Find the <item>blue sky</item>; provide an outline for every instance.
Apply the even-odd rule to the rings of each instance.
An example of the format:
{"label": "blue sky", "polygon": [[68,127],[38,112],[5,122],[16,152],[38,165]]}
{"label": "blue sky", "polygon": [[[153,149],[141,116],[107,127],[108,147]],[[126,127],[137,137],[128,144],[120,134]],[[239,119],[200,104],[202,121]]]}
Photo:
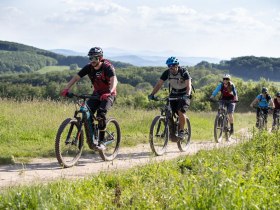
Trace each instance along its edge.
{"label": "blue sky", "polygon": [[133,53],[140,51],[152,51],[156,53],[168,52],[176,56],[203,56],[227,59],[233,57],[248,55],[275,57],[280,57],[280,0],[174,0],[103,0],[50,0],[46,1],[30,0],[0,0],[0,25],[1,29],[0,40],[16,42],[25,44],[44,49],[68,49],[86,53],[91,46],[100,46],[104,48],[119,48]]}

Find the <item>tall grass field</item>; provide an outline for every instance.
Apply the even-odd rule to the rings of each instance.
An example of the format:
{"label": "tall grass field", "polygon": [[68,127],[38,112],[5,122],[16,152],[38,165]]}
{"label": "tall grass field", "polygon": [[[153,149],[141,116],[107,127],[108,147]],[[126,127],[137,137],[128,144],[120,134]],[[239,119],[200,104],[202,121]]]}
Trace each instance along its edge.
{"label": "tall grass field", "polygon": [[[54,157],[54,143],[57,130],[62,121],[66,118],[73,116],[75,109],[75,104],[66,100],[62,102],[46,101],[29,101],[17,102],[17,101],[1,99],[0,104],[1,109],[0,116],[0,163],[9,163],[10,159],[23,160],[27,160],[33,157]],[[119,107],[116,105],[109,111],[108,116],[114,116],[119,122],[122,134],[122,138],[121,147],[127,147],[134,146],[141,143],[148,144],[149,134],[149,129],[152,121],[155,116],[160,114],[159,110],[149,111],[123,107]],[[192,141],[213,141],[213,124],[216,113],[193,112],[189,112],[188,117],[190,118],[192,129]],[[252,128],[255,122],[255,113],[240,114],[235,113],[235,127],[237,137],[239,130],[246,128]],[[85,152],[89,151],[88,147],[86,146]]]}

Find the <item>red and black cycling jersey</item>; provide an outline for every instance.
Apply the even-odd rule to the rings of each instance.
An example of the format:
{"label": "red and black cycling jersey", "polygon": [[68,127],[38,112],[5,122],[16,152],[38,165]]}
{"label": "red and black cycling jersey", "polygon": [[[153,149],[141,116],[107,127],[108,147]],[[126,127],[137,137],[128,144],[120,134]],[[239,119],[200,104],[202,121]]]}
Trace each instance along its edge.
{"label": "red and black cycling jersey", "polygon": [[274,103],[275,109],[280,109],[280,104],[277,99],[278,98],[274,98]]}
{"label": "red and black cycling jersey", "polygon": [[[104,59],[100,61],[102,62],[102,64],[100,69],[96,70],[90,63],[83,67],[78,73],[78,74],[81,78],[87,75],[90,79],[93,85],[94,89],[94,93],[100,94],[109,93],[110,91],[110,78],[114,76],[116,76],[114,67],[108,60]],[[112,93],[112,95],[116,95],[116,91],[115,89]]]}

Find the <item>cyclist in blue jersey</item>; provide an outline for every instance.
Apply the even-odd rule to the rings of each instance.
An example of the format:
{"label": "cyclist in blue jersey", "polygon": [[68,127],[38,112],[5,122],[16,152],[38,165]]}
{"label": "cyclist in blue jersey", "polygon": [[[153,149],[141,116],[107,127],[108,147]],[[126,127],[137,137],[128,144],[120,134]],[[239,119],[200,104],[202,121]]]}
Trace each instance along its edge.
{"label": "cyclist in blue jersey", "polygon": [[210,100],[213,100],[216,95],[220,92],[221,94],[219,99],[223,101],[219,103],[224,103],[227,108],[228,115],[230,124],[230,134],[233,134],[234,132],[234,119],[233,115],[235,110],[236,101],[238,101],[238,97],[237,92],[235,85],[231,82],[231,77],[229,74],[225,74],[224,76],[223,74],[223,82],[220,83],[213,92],[210,98]]}
{"label": "cyclist in blue jersey", "polygon": [[274,108],[274,104],[272,100],[272,98],[268,93],[268,89],[265,87],[263,87],[262,90],[261,94],[260,94],[254,99],[250,105],[253,109],[254,105],[258,104],[258,106],[256,114],[257,121],[256,122],[256,127],[260,126],[259,125],[258,119],[261,108],[262,109],[265,115],[266,114],[267,116],[268,112],[268,108],[270,107]]}

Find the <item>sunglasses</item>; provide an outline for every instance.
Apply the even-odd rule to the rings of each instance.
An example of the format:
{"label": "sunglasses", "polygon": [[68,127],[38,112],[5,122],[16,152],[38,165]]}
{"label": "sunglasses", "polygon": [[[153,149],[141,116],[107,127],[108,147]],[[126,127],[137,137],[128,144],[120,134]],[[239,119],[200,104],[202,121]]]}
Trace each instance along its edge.
{"label": "sunglasses", "polygon": [[99,57],[91,56],[89,58],[90,61],[98,61],[99,59]]}
{"label": "sunglasses", "polygon": [[229,78],[223,78],[223,80],[229,80]]}
{"label": "sunglasses", "polygon": [[173,65],[168,65],[169,68],[175,67],[179,65],[176,64],[171,64]]}

